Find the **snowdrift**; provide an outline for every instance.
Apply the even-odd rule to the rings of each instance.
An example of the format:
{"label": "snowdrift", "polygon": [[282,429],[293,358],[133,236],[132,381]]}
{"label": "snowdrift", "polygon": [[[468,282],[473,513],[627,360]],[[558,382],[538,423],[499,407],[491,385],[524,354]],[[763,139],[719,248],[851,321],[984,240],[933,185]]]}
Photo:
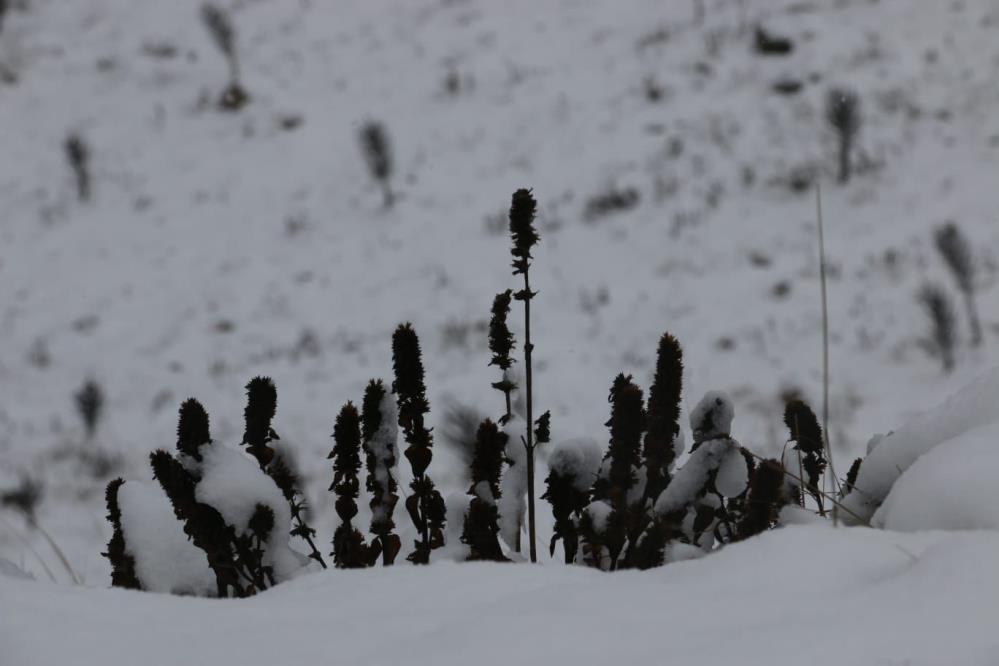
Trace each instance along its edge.
{"label": "snowdrift", "polygon": [[[918,416],[888,435],[875,437],[862,464],[853,491],[844,499],[844,505],[858,517],[871,521],[876,526],[902,530],[935,529],[999,528],[999,486],[994,482],[999,476],[999,412],[994,408],[999,402],[999,368],[994,370],[954,394],[941,405]],[[844,512],[843,518],[849,522],[852,517]]]}
{"label": "snowdrift", "polygon": [[355,571],[332,570],[304,576],[247,600],[210,600],[117,590],[57,586],[0,575],[0,663],[21,666],[68,664],[171,666],[182,663],[257,666],[284,664],[419,664],[452,665],[677,663],[682,664],[796,665],[929,664],[967,665],[999,663],[999,641],[994,632],[999,606],[999,534],[991,532],[900,534],[862,528],[797,526],[778,530],[700,559],[645,572],[602,573],[580,567],[441,563],[423,567],[398,566],[381,570]]}

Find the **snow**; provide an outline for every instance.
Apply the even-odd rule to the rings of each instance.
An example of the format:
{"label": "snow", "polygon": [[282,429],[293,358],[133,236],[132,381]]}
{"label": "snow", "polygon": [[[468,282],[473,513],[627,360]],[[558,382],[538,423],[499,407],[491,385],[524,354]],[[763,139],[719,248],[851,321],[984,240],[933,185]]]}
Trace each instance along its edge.
{"label": "snow", "polygon": [[[527,459],[526,449],[521,439],[525,431],[524,420],[516,416],[501,427],[508,437],[505,454],[510,463],[503,467],[500,483],[499,520],[500,536],[511,550],[517,550],[518,542],[524,552],[526,544],[521,535],[526,521]],[[536,475],[536,481],[545,477]]]}
{"label": "snow", "polygon": [[[877,530],[812,526],[782,529],[700,558],[644,572],[603,573],[580,567],[441,563],[424,567],[394,566],[377,572],[333,570],[310,574],[246,600],[201,600],[116,590],[69,587],[0,577],[0,598],[17,612],[0,614],[0,637],[5,663],[30,666],[70,663],[133,664],[139,659],[144,666],[173,666],[181,662],[248,665],[341,663],[359,666],[417,661],[446,666],[510,664],[510,650],[498,648],[504,639],[531,663],[562,664],[657,663],[665,659],[678,663],[753,666],[794,666],[806,655],[814,666],[906,664],[913,666],[992,666],[999,657],[994,627],[999,608],[999,535],[992,532],[899,534]],[[799,603],[806,581],[809,603]]]}
{"label": "snow", "polygon": [[144,590],[167,593],[213,596],[217,591],[215,574],[209,568],[206,554],[189,541],[161,486],[129,480],[118,489],[118,501],[121,512],[121,522],[127,553],[134,557],[136,573]]}
{"label": "snow", "polygon": [[730,435],[732,422],[734,417],[734,407],[732,401],[726,393],[721,391],[710,391],[705,394],[697,405],[690,413],[690,425],[696,442],[713,439]]}
{"label": "snow", "polygon": [[733,448],[724,457],[718,467],[718,472],[715,479],[715,487],[725,497],[737,497],[745,491],[748,484],[748,468],[745,459],[737,448]]}
{"label": "snow", "polygon": [[705,486],[711,473],[719,468],[721,464],[731,456],[739,456],[735,442],[728,438],[706,440],[695,450],[673,477],[670,483],[655,502],[655,511],[664,516],[678,511],[691,504]]}
{"label": "snow", "polygon": [[[388,487],[389,475],[395,474],[399,463],[398,440],[397,405],[394,394],[387,390],[379,405],[381,419],[379,427],[369,442],[365,442],[365,447],[369,447],[377,461],[374,475],[385,492],[386,500],[376,506],[375,512],[384,513],[383,507],[387,504],[388,497],[391,493]],[[391,466],[386,463],[390,459],[394,462]],[[383,516],[373,516],[380,519]]]}
{"label": "snow", "polygon": [[591,438],[577,438],[562,441],[553,446],[547,460],[548,468],[562,475],[572,477],[575,481],[575,487],[579,492],[584,492],[590,489],[601,466],[603,451],[597,441]]}
{"label": "snow", "polygon": [[[495,631],[523,639],[524,661],[573,664],[623,662],[739,663],[984,664],[999,663],[995,637],[997,462],[990,448],[999,376],[993,371],[938,410],[913,418],[999,362],[995,173],[999,173],[999,20],[993,0],[841,2],[708,1],[703,25],[691,21],[691,3],[390,0],[383,2],[230,2],[250,104],[236,115],[211,106],[224,84],[225,64],[197,19],[202,0],[33,0],[10,3],[0,40],[0,126],[6,130],[0,176],[0,332],[0,492],[29,477],[45,488],[33,522],[0,506],[0,661],[36,664],[226,663],[401,663],[427,653],[438,663],[509,663],[509,650],[486,651]],[[281,443],[294,451],[322,550],[335,526],[326,456],[335,408],[391,372],[390,335],[397,323],[411,320],[421,334],[433,427],[440,429],[449,397],[499,416],[484,328],[492,295],[512,285],[503,215],[515,188],[534,187],[541,239],[532,271],[535,412],[551,409],[554,442],[578,436],[606,443],[607,381],[622,371],[649,387],[658,337],[668,328],[684,346],[684,414],[706,390],[723,390],[739,413],[737,440],[761,456],[779,458],[787,436],[780,419],[787,394],[822,404],[821,322],[814,191],[791,192],[788,175],[803,169],[821,182],[829,281],[830,443],[838,472],[870,448],[848,506],[886,530],[832,530],[795,506],[780,512],[787,527],[686,563],[702,550],[674,543],[662,570],[607,575],[557,564],[544,555],[553,520],[545,502],[537,504],[542,566],[403,565],[414,531],[400,503],[395,515],[404,550],[391,570],[306,574],[252,600],[224,602],[105,590],[107,571],[103,489],[110,477],[149,479],[148,450],[173,447],[179,401],[194,395],[206,405],[217,442],[239,441],[246,379],[269,374],[278,384]],[[960,301],[955,371],[945,375],[919,344],[927,324],[912,295],[927,280],[957,291],[931,239],[945,220],[954,220],[972,241],[985,343],[971,347]],[[859,90],[863,117],[855,180],[835,185],[834,137],[822,118],[825,93],[840,83]],[[384,122],[393,146],[395,206],[385,210],[357,147],[357,130],[367,118]],[[77,203],[61,143],[77,131],[92,149],[94,200]],[[70,395],[89,376],[104,388],[106,410],[92,441],[85,436]],[[438,445],[429,472],[443,496],[467,500],[467,465]],[[709,440],[678,466],[676,495],[728,460]],[[89,587],[11,581],[9,562],[41,581],[47,560],[57,579],[67,581],[48,534]],[[515,541],[523,511],[522,475],[510,474],[504,484],[504,540]],[[639,195],[635,206],[598,219],[585,214],[595,194],[633,187]],[[759,58],[751,52],[756,22],[796,42],[787,58]],[[276,497],[250,482],[233,512],[243,518],[253,496]],[[776,95],[771,83],[791,76],[804,84],[797,96]],[[720,483],[741,486],[734,461]],[[520,311],[509,319],[523,351]],[[462,84],[453,95],[442,84],[454,72]],[[519,425],[507,450],[521,454]],[[986,527],[975,534],[928,530]],[[354,523],[367,525],[367,497]],[[411,479],[401,464],[400,496]],[[537,479],[548,473],[540,450]]]}
{"label": "snow", "polygon": [[291,518],[289,505],[274,481],[260,469],[257,462],[239,450],[216,443],[202,448],[201,478],[195,489],[197,501],[210,505],[220,512],[226,523],[233,526],[238,533],[246,533],[248,523],[254,512],[257,504],[263,504],[271,508],[274,513],[274,527],[266,542],[264,562],[274,567],[275,578],[279,581],[286,580],[300,571],[307,562],[300,553],[293,551],[289,545],[290,540]]}
{"label": "snow", "polygon": [[969,430],[934,447],[915,461],[898,479],[871,521],[876,526],[899,531],[942,530],[999,529],[999,483],[996,476],[999,471],[999,424],[994,423]]}
{"label": "snow", "polygon": [[591,520],[594,531],[599,534],[605,531],[610,517],[613,512],[613,507],[606,501],[600,500],[592,502],[586,506],[585,511]]}
{"label": "snow", "polygon": [[[913,418],[900,428],[870,443],[871,449],[861,465],[853,490],[842,502],[859,519],[869,520],[888,495],[896,481],[920,458],[938,446],[966,433],[999,423],[999,411],[995,407],[999,402],[999,369],[993,369],[965,387],[956,392],[940,405]],[[987,453],[983,458],[970,458],[965,461],[949,461],[946,466],[963,478],[977,474],[974,478],[985,478],[999,469],[995,465],[998,459]],[[940,485],[947,477],[923,467],[917,474],[936,488],[935,493],[940,494]],[[981,471],[960,470],[969,465],[981,465]],[[973,449],[976,436],[972,434],[965,445]],[[857,520],[851,515],[844,512],[843,520]],[[911,490],[917,482],[913,480],[907,484]],[[933,458],[939,462],[944,454],[939,454]],[[976,492],[968,488],[961,491]]]}

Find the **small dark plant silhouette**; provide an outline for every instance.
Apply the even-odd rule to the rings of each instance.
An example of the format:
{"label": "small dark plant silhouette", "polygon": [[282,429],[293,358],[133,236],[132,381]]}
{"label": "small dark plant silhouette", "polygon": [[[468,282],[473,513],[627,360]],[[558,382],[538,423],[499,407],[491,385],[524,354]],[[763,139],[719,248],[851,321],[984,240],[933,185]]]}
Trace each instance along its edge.
{"label": "small dark plant silhouette", "polygon": [[330,488],[336,495],[335,508],[341,522],[333,535],[333,561],[338,568],[361,568],[367,566],[369,560],[367,546],[360,531],[355,528],[351,522],[358,510],[356,501],[359,494],[359,482],[358,475],[361,465],[360,453],[361,441],[360,417],[354,404],[349,401],[341,410],[336,419],[333,435],[334,446],[328,457],[333,459],[334,478]]}
{"label": "small dark plant silhouette", "polygon": [[839,141],[838,157],[839,161],[839,171],[838,178],[840,183],[848,183],[851,173],[851,164],[850,157],[861,125],[860,104],[858,95],[852,90],[837,88],[829,91],[826,103],[826,116],[827,120],[837,134]]}
{"label": "small dark plant silhouette", "polygon": [[856,480],[864,458],[858,457],[853,462],[848,471],[846,479],[841,492],[843,496],[850,493],[855,488]]}
{"label": "small dark plant silhouette", "polygon": [[507,435],[499,429],[493,421],[486,419],[479,427],[476,438],[474,455],[471,467],[472,475],[471,484],[468,493],[472,498],[466,515],[461,538],[461,542],[469,546],[471,560],[507,561],[500,546],[498,538],[499,529],[497,503],[500,497],[499,483],[507,439]]}
{"label": "small dark plant silhouette", "polygon": [[444,544],[443,529],[446,519],[446,508],[442,497],[427,474],[427,469],[432,459],[432,434],[423,422],[429,409],[424,380],[424,373],[418,336],[409,323],[398,326],[393,335],[393,362],[395,379],[392,388],[396,396],[398,407],[398,421],[408,445],[404,453],[412,468],[413,480],[410,487],[413,492],[407,497],[405,505],[418,533],[415,550],[406,558],[416,564],[428,564],[431,550]]}
{"label": "small dark plant silhouette", "polygon": [[201,17],[213,41],[225,57],[229,68],[229,82],[219,100],[220,108],[227,111],[239,111],[249,100],[249,96],[241,84],[240,64],[236,50],[236,32],[229,15],[226,11],[212,4],[204,4],[201,11]]}
{"label": "small dark plant silhouette", "polygon": [[955,331],[955,317],[951,301],[943,289],[935,285],[927,284],[921,290],[918,295],[918,301],[922,306],[929,320],[930,326],[928,337],[921,342],[930,354],[940,359],[944,372],[948,373],[954,369],[956,340]]}
{"label": "small dark plant silhouette", "polygon": [[755,33],[755,40],[754,44],[756,52],[761,55],[768,56],[783,56],[791,53],[794,46],[791,39],[781,36],[775,35],[766,30],[763,26],[757,26]]}
{"label": "small dark plant silhouette", "polygon": [[90,159],[90,151],[88,146],[79,134],[73,133],[68,136],[64,145],[66,157],[76,181],[78,198],[81,202],[89,201],[91,196]]}
{"label": "small dark plant silhouette", "polygon": [[107,518],[113,529],[113,533],[107,547],[107,551],[101,554],[110,561],[112,569],[111,578],[112,586],[133,589],[143,589],[137,576],[134,557],[127,550],[125,538],[121,525],[121,514],[118,499],[118,491],[124,483],[124,479],[118,478],[109,482],[105,494],[108,513]]}
{"label": "small dark plant silhouette", "polygon": [[[784,421],[790,433],[790,439],[795,442],[794,449],[799,452],[802,468],[805,473],[803,477],[807,483],[805,490],[815,498],[820,514],[824,513],[821,479],[826,467],[826,461],[824,455],[824,442],[822,430],[814,413],[808,405],[800,400],[792,400],[785,405]],[[800,498],[803,504],[804,498]]]}
{"label": "small dark plant silhouette", "polygon": [[387,209],[393,205],[395,197],[390,185],[393,164],[390,141],[383,125],[375,120],[365,124],[360,130],[360,142],[365,159],[372,177],[383,190],[384,205]]}
{"label": "small dark plant silhouette", "polygon": [[292,520],[294,524],[290,534],[301,538],[306,542],[310,549],[309,557],[318,562],[324,569],[328,567],[313,540],[317,531],[307,523],[305,515],[306,511],[306,505],[302,497],[300,482],[285,455],[278,451],[265,472],[272,478],[289,504]]}
{"label": "small dark plant silhouette", "polygon": [[976,283],[976,272],[969,242],[956,224],[950,222],[937,229],[935,233],[935,242],[938,250],[953,274],[965,301],[973,345],[978,347],[982,342],[982,331],[975,299]]}
{"label": "small dark plant silhouette", "polygon": [[74,402],[84,424],[87,440],[92,440],[103,412],[104,402],[103,392],[97,382],[91,379],[86,381],[79,391],[74,396]]}
{"label": "small dark plant silhouette", "polygon": [[276,387],[270,378],[257,376],[246,385],[247,403],[244,412],[245,427],[242,444],[247,447],[247,451],[257,459],[261,469],[265,469],[274,457],[274,449],[269,446],[270,442],[280,439],[271,424],[276,412],[277,400]]}
{"label": "small dark plant silhouette", "polygon": [[503,372],[501,380],[492,384],[493,388],[503,392],[505,400],[505,413],[499,420],[501,425],[507,423],[512,417],[511,394],[518,386],[509,378],[508,372],[514,361],[510,355],[515,346],[515,339],[507,324],[507,319],[510,309],[512,294],[512,290],[507,290],[496,295],[493,302],[489,330],[489,348],[493,355],[489,365],[496,365]]}
{"label": "small dark plant silhouette", "polygon": [[549,546],[550,556],[554,555],[556,545],[558,541],[562,542],[566,564],[575,562],[579,547],[579,532],[578,525],[584,510],[589,502],[589,490],[593,479],[579,478],[580,466],[575,459],[561,460],[561,458],[572,456],[575,452],[560,450],[553,453],[553,459],[549,461],[549,474],[545,481],[547,490],[540,497],[551,504],[555,521],[552,538]]}
{"label": "small dark plant silhouette", "polygon": [[371,495],[370,506],[372,516],[369,530],[374,536],[370,549],[372,564],[381,556],[384,567],[391,565],[401,548],[400,537],[393,532],[395,527],[393,515],[398,498],[396,481],[393,475],[397,456],[397,426],[394,407],[381,380],[371,380],[366,388],[362,405],[362,433],[367,469],[366,488]]}
{"label": "small dark plant silhouette", "polygon": [[784,477],[784,469],[779,461],[771,459],[761,461],[755,468],[750,481],[747,499],[736,532],[735,540],[741,540],[760,534],[776,525],[780,508],[787,502],[783,495]]}

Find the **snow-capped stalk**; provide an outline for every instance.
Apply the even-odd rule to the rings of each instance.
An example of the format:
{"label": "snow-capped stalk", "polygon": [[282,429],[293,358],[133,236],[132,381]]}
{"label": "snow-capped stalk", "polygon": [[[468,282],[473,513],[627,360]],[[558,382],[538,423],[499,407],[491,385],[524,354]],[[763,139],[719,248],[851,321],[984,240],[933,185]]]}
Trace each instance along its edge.
{"label": "snow-capped stalk", "polygon": [[236,50],[236,33],[228,13],[222,9],[212,4],[206,4],[202,6],[201,17],[213,41],[225,57],[229,70],[229,82],[220,99],[219,104],[222,109],[236,111],[249,101],[249,97],[241,84],[241,76],[238,56]]}
{"label": "snow-capped stalk", "polygon": [[129,553],[121,525],[121,513],[118,501],[118,491],[125,481],[120,477],[110,481],[106,489],[106,503],[108,511],[107,518],[113,529],[113,534],[107,546],[107,551],[101,554],[108,559],[112,567],[111,580],[113,586],[134,589],[143,589],[136,573],[134,557]]}
{"label": "snow-capped stalk", "polygon": [[274,481],[288,502],[294,526],[290,533],[293,536],[298,536],[305,540],[310,549],[309,557],[318,562],[325,570],[327,566],[313,539],[317,532],[307,523],[305,517],[305,503],[303,499],[298,478],[282,454],[278,452],[268,467],[266,472]]}
{"label": "snow-capped stalk", "polygon": [[443,530],[446,519],[446,507],[443,499],[426,472],[432,458],[432,433],[425,427],[424,420],[429,408],[424,381],[424,373],[418,336],[409,323],[399,325],[392,337],[394,377],[392,389],[396,396],[398,408],[398,421],[408,445],[404,453],[412,468],[413,478],[410,486],[413,492],[406,500],[406,508],[419,534],[419,539],[414,544],[415,550],[406,558],[415,564],[428,564],[431,550],[442,546],[444,542]]}
{"label": "snow-capped stalk", "polygon": [[528,528],[530,560],[537,563],[534,488],[535,465],[535,455],[533,409],[533,377],[532,356],[534,347],[531,336],[531,302],[537,293],[531,291],[530,283],[531,249],[539,242],[539,236],[533,224],[536,213],[536,202],[529,189],[519,189],[513,194],[509,216],[509,226],[512,238],[513,274],[523,276],[524,284],[523,289],[513,294],[515,299],[524,303],[524,346],[526,418],[526,435],[523,441],[526,451],[528,506]]}
{"label": "snow-capped stalk", "polygon": [[265,469],[274,457],[274,449],[267,445],[272,441],[280,439],[271,424],[276,412],[277,400],[276,388],[271,378],[258,376],[254,378],[246,385],[247,399],[247,404],[244,411],[245,427],[242,444],[247,447],[247,452],[253,455],[257,460],[261,469]]}
{"label": "snow-capped stalk", "polygon": [[974,296],[976,283],[975,268],[970,246],[966,238],[955,223],[949,222],[938,229],[935,233],[935,242],[938,250],[953,274],[964,299],[968,314],[972,345],[979,346],[983,341],[982,330],[977,307]]}
{"label": "snow-capped stalk", "polygon": [[469,560],[507,561],[500,546],[498,538],[499,529],[497,501],[500,497],[500,476],[508,437],[492,420],[486,419],[477,430],[474,455],[471,467],[471,485],[467,493],[472,497],[466,515],[460,541],[470,547]]}
{"label": "snow-capped stalk", "polygon": [[824,515],[822,476],[826,466],[826,461],[823,455],[824,441],[822,429],[819,425],[814,413],[807,404],[800,400],[792,400],[785,406],[784,421],[790,433],[790,439],[795,442],[794,449],[798,451],[800,463],[804,471],[803,477],[808,478],[805,488],[816,501],[820,515]]}
{"label": "snow-capped stalk", "polygon": [[492,387],[504,393],[505,401],[505,413],[499,420],[501,425],[506,423],[512,418],[511,393],[517,388],[516,384],[509,379],[508,372],[514,361],[509,354],[515,346],[515,339],[507,324],[507,317],[510,310],[512,291],[507,290],[496,295],[493,302],[489,327],[489,348],[493,355],[489,365],[495,365],[501,369],[502,377],[500,381],[493,383]]}
{"label": "snow-capped stalk", "polygon": [[354,404],[349,401],[341,410],[336,419],[333,435],[335,445],[327,458],[333,459],[334,478],[329,489],[336,493],[335,509],[341,521],[334,534],[332,554],[335,566],[339,568],[361,568],[369,565],[368,550],[362,534],[350,523],[358,511],[356,500],[359,494],[359,484],[358,473],[361,467],[360,452],[361,440],[360,417]]}
{"label": "snow-capped stalk", "polygon": [[646,419],[643,391],[631,381],[631,377],[620,373],[614,380],[609,396],[612,407],[610,420],[606,424],[611,430],[610,444],[604,460],[609,472],[597,478],[592,491],[592,500],[608,502],[612,510],[603,533],[603,538],[608,550],[611,571],[617,569],[626,545],[638,536],[636,526],[640,513],[629,500],[629,494],[637,481],[635,471],[641,462],[641,442]]}
{"label": "snow-capped stalk", "polygon": [[369,503],[372,516],[369,530],[374,536],[371,546],[372,565],[381,556],[384,567],[392,564],[401,547],[400,537],[392,532],[395,526],[393,519],[394,508],[398,500],[396,480],[393,476],[396,460],[397,439],[398,435],[394,403],[381,380],[371,380],[366,388],[362,405],[362,436],[367,468],[366,488],[372,496]]}
{"label": "snow-capped stalk", "polygon": [[90,158],[90,150],[81,136],[74,133],[67,137],[64,146],[67,159],[76,179],[78,198],[81,202],[89,201],[91,194],[91,184],[89,164]]}
{"label": "snow-capped stalk", "polygon": [[572,442],[568,442],[554,449],[549,459],[549,474],[546,480],[546,491],[540,498],[546,500],[552,505],[554,520],[553,535],[549,546],[550,554],[554,555],[556,543],[562,541],[566,564],[574,563],[579,549],[580,532],[577,526],[589,501],[589,494],[593,478],[596,474],[601,455],[600,449],[593,443],[592,450]]}

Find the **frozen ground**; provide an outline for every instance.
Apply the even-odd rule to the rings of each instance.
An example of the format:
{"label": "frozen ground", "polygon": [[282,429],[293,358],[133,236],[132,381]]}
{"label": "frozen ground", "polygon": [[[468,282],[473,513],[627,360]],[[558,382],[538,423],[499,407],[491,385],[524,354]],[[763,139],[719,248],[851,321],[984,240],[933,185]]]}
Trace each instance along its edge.
{"label": "frozen ground", "polygon": [[994,532],[896,534],[863,528],[839,529],[817,526],[786,528],[734,546],[710,557],[650,571],[605,574],[578,567],[466,564],[437,564],[427,568],[395,567],[380,571],[338,571],[305,576],[247,601],[198,600],[118,590],[92,590],[20,581],[0,575],[0,595],[15,611],[0,624],[4,663],[21,666],[72,664],[238,664],[248,666],[283,664],[422,664],[457,665],[653,663],[771,665],[806,663],[820,665],[990,666],[999,663],[999,641],[993,632],[999,608],[999,536]]}
{"label": "frozen ground", "polygon": [[[348,398],[358,401],[368,377],[390,377],[389,335],[397,322],[411,320],[422,337],[434,420],[453,398],[499,414],[483,329],[493,294],[510,286],[508,239],[496,229],[514,188],[533,186],[541,206],[535,330],[538,406],[552,410],[555,441],[581,436],[606,441],[607,388],[621,370],[648,387],[658,335],[670,329],[684,345],[688,407],[710,388],[726,390],[736,399],[735,437],[760,454],[775,454],[784,443],[781,395],[797,391],[817,403],[820,377],[818,283],[814,196],[786,184],[795,168],[814,168],[822,181],[830,276],[833,441],[841,474],[872,434],[893,429],[993,365],[997,355],[996,177],[999,172],[999,11],[993,2],[708,0],[704,25],[693,24],[692,3],[565,1],[234,2],[232,7],[250,105],[234,116],[211,106],[225,82],[225,65],[198,20],[199,2],[185,0],[33,0],[8,12],[0,36],[0,61],[18,80],[0,84],[0,203],[0,335],[0,492],[28,477],[44,484],[38,519],[88,586],[107,585],[103,486],[110,474],[148,480],[147,452],[174,444],[177,405],[196,395],[211,413],[214,437],[235,444],[242,429],[243,386],[254,373],[274,376],[280,396],[276,427],[307,478],[321,540],[328,541],[334,526],[326,458],[335,412]],[[678,611],[646,581],[695,586],[716,576],[708,561],[613,580],[582,571],[516,570],[479,581],[480,566],[459,570],[488,595],[580,585],[659,603],[645,630],[676,618],[679,638],[687,622],[735,621],[761,650],[792,650],[780,620],[760,629],[742,594],[719,610]],[[957,370],[947,377],[917,343],[927,327],[913,293],[928,278],[957,291],[932,245],[932,228],[954,219],[975,244],[987,345],[971,351],[962,326]],[[864,533],[837,547],[858,552],[858,579],[884,582],[873,607],[916,615],[914,600],[937,599],[941,582],[920,574],[953,557],[955,585],[970,584],[972,552],[995,552],[994,534],[964,535],[922,555],[925,534],[898,541],[918,558],[915,564],[891,544],[895,536]],[[863,171],[846,187],[835,186],[834,137],[822,118],[826,90],[839,83],[859,90],[865,120],[859,143]],[[340,579],[305,578],[268,595],[323,635],[346,613],[335,601],[361,595],[361,574]],[[838,636],[801,621],[818,640],[886,656],[899,624],[859,639],[869,592],[844,590],[830,578],[836,601],[828,610],[818,593],[811,614],[840,612],[857,623]],[[84,641],[102,614],[75,621],[90,594],[128,600],[121,594],[3,582],[0,593],[65,618],[67,634]],[[359,156],[356,130],[369,118],[383,120],[393,140],[399,202],[387,211]],[[45,579],[34,548],[64,583],[67,579],[46,539],[16,512],[0,508],[0,555]],[[93,151],[94,201],[78,204],[61,144],[71,130],[83,135]],[[107,394],[106,419],[87,443],[71,395],[91,376]],[[788,58],[760,58],[750,50],[756,21],[796,41]],[[586,202],[613,187],[639,191],[637,207],[593,219]],[[438,446],[431,472],[448,493],[465,484],[452,456]],[[797,617],[810,601],[793,585],[774,598],[775,611]],[[425,579],[400,571],[372,580],[417,595]],[[184,601],[142,596],[136,609],[167,614]],[[789,76],[805,83],[795,97],[775,94],[771,84]],[[953,609],[971,618],[954,632],[975,631],[974,603]],[[748,543],[718,557],[757,560]],[[999,657],[969,640],[969,661]],[[787,580],[777,559],[759,578]],[[253,625],[266,601],[241,605]],[[935,663],[932,652],[913,650],[909,663]],[[813,532],[766,536],[772,546]],[[907,663],[896,653],[868,663]],[[929,620],[911,633],[928,642]],[[454,72],[460,85],[453,95],[444,82]],[[550,516],[542,504],[542,544]],[[264,640],[246,628],[249,645]],[[455,604],[456,617],[476,608]]]}

